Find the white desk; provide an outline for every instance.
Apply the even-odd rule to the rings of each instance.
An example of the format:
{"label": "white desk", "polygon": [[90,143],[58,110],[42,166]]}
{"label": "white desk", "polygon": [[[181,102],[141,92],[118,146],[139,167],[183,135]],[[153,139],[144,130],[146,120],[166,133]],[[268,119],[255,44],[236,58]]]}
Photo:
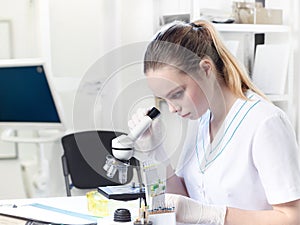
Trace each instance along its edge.
{"label": "white desk", "polygon": [[[62,223],[75,225],[76,224],[90,224],[113,225],[117,224],[128,225],[132,225],[133,222],[118,223],[113,221],[113,215],[115,210],[119,208],[125,208],[129,210],[131,214],[132,222],[136,219],[138,215],[139,200],[129,201],[123,201],[109,200],[108,207],[110,216],[102,218],[93,217],[91,213],[88,210],[88,205],[86,196],[75,196],[73,197],[65,197],[43,198],[39,198],[8,200],[0,200],[0,213],[12,212],[16,215],[36,220],[49,221],[60,224]],[[154,225],[176,225],[175,217],[175,213],[164,213],[166,214],[151,215],[150,218]],[[14,204],[17,208],[12,208]],[[21,224],[19,223],[8,223],[13,224]]]}
{"label": "white desk", "polygon": [[[91,218],[97,222],[98,218],[94,217],[88,217],[92,216],[87,207],[87,198],[84,196],[78,196],[74,197],[66,197],[44,198],[21,199],[11,200],[0,200],[0,213],[3,212],[4,208],[10,208],[10,210],[18,209],[23,210],[27,207],[33,204],[40,204],[37,206],[45,206],[48,212],[49,208],[50,213],[46,215],[42,215],[42,212],[38,211],[43,209],[40,207],[36,208],[29,208],[33,210],[28,213],[28,209],[26,212],[26,216],[34,219],[38,219],[40,215],[44,220],[46,216],[52,216],[52,219],[58,221],[61,219],[60,223],[69,219],[71,222],[72,218],[66,218],[64,214],[66,212],[67,216],[75,216],[76,223],[85,223],[84,220]],[[138,205],[138,200],[128,202],[109,200],[109,210],[110,216],[99,220],[106,222],[100,224],[114,224],[111,223],[114,210],[118,208],[125,208],[129,209],[132,215],[132,218],[136,218]],[[11,208],[14,204],[18,208]],[[53,215],[50,214],[53,213]]]}

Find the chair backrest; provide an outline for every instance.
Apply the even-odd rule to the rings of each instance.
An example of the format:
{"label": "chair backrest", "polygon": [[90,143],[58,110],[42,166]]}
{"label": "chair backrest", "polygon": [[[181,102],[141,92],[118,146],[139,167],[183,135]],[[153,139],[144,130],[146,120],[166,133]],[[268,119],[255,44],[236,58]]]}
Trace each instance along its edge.
{"label": "chair backrest", "polygon": [[[68,164],[63,166],[65,175],[70,174],[72,185],[76,187],[76,188],[85,189],[95,188],[103,186],[111,186],[120,185],[117,172],[113,178],[106,177],[106,172],[103,168],[106,162],[106,155],[112,155],[111,140],[116,137],[125,133],[110,131],[84,131],[65,135],[61,140],[64,152],[62,158],[63,164]],[[131,182],[133,175],[133,166],[128,166],[128,176],[127,183]]]}

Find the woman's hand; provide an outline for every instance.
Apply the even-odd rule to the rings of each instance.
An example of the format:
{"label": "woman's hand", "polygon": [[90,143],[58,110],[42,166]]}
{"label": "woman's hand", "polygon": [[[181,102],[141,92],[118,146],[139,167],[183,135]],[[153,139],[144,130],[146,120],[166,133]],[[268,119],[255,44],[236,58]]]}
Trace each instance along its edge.
{"label": "woman's hand", "polygon": [[[163,143],[163,135],[161,123],[160,118],[155,118],[157,119],[154,119],[151,125],[138,139],[135,143],[135,146],[134,157],[143,162],[144,161],[151,159],[157,162],[162,162],[167,160],[167,156],[164,150]],[[137,111],[128,122],[128,126],[130,130],[133,130],[139,123],[147,113],[150,110],[143,108],[139,108]]]}
{"label": "woman's hand", "polygon": [[174,194],[165,194],[165,203],[166,207],[175,207],[176,217],[177,222],[183,223],[194,224],[205,224],[224,225],[225,218],[226,212],[226,207],[224,206],[204,205],[197,201],[185,196]]}

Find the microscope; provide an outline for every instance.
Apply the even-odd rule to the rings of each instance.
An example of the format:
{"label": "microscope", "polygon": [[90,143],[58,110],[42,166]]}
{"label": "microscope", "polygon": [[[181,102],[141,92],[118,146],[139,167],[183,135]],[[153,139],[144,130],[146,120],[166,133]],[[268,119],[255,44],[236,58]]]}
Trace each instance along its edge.
{"label": "microscope", "polygon": [[[157,108],[153,107],[142,119],[132,131],[127,135],[121,135],[117,137],[112,140],[112,155],[106,155],[106,162],[103,168],[106,172],[107,177],[112,178],[118,170],[119,176],[119,182],[124,185],[127,181],[127,172],[130,160],[134,155],[134,145],[136,141],[151,125],[153,120],[159,116],[161,112]],[[140,170],[138,172],[138,177],[139,181],[141,184]],[[136,160],[135,166],[139,169],[139,162]]]}
{"label": "microscope", "polygon": [[[162,197],[166,189],[166,185],[165,181],[161,180],[154,162],[150,158],[149,161],[141,162],[142,164],[140,167],[140,162],[136,160],[136,167],[139,185],[139,197],[140,202],[139,209],[139,216],[133,224],[136,225],[169,224],[171,225],[176,224],[174,209],[165,208]],[[142,118],[142,119],[128,135],[121,135],[113,139],[112,140],[112,155],[108,155],[106,159],[106,163],[103,168],[107,171],[107,177],[113,177],[117,170],[119,173],[119,183],[127,183],[127,169],[129,165],[129,161],[133,158],[135,153],[134,148],[135,141],[151,126],[153,120],[160,115],[160,111],[154,107]],[[130,214],[129,210],[123,209],[119,209],[115,210],[114,221],[117,222],[130,222]],[[142,175],[141,170],[145,178],[145,192],[143,189]],[[119,221],[117,221],[116,218],[123,218]],[[125,219],[129,217],[129,221]]]}
{"label": "microscope", "polygon": [[[106,163],[103,168],[107,173],[106,175],[111,178],[114,176],[118,170],[119,176],[119,182],[124,185],[127,181],[127,170],[131,158],[134,157],[134,145],[136,141],[151,125],[153,120],[159,116],[160,112],[157,108],[153,107],[141,120],[136,126],[129,134],[125,135],[121,135],[117,137],[112,140],[112,155],[108,155],[106,158]],[[147,221],[148,216],[146,216],[147,210],[147,203],[143,188],[142,176],[141,173],[140,164],[136,159],[136,167],[139,185],[139,194],[140,204],[139,208],[140,212],[139,215],[139,219],[133,223],[137,225],[144,224],[148,225],[152,224],[151,221]],[[144,205],[142,205],[142,201],[144,201]],[[118,213],[118,211],[115,212]]]}

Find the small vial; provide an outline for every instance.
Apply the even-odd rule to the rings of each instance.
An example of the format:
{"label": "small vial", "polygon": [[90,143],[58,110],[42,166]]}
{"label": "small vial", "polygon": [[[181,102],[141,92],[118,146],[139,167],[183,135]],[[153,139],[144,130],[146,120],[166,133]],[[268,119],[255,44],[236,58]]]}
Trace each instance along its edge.
{"label": "small vial", "polygon": [[128,166],[130,165],[123,163],[118,166],[119,177],[119,181],[121,184],[125,184],[127,181]]}
{"label": "small vial", "polygon": [[109,155],[107,155],[106,158],[106,162],[104,166],[103,167],[103,168],[106,172],[110,166],[111,165],[112,165],[115,160],[114,160],[113,156]]}
{"label": "small vial", "polygon": [[116,166],[112,164],[111,164],[108,169],[107,171],[107,175],[106,173],[107,177],[112,178],[113,178],[115,174],[117,171],[117,166]]}
{"label": "small vial", "polygon": [[116,161],[114,157],[110,155],[107,155],[106,158],[106,162],[104,166],[103,167],[104,170],[108,172],[105,174],[108,176],[106,177],[113,178],[117,170],[117,166]]}

